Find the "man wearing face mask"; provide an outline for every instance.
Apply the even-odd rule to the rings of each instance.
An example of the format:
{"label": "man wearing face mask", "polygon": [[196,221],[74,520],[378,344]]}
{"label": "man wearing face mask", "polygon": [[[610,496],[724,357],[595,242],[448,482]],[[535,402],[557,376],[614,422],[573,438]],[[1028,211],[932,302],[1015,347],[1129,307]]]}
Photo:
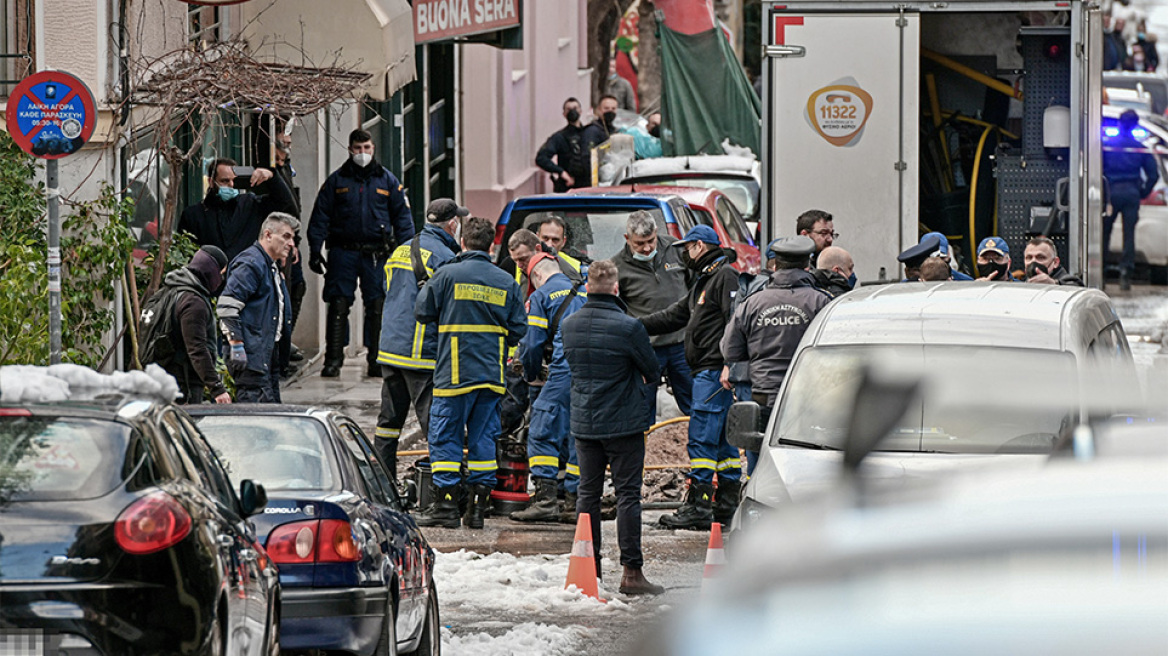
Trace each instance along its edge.
{"label": "man wearing face mask", "polygon": [[[611,259],[618,269],[619,295],[626,305],[631,316],[638,318],[663,310],[684,297],[693,274],[682,262],[680,249],[670,247],[677,241],[668,235],[659,235],[653,215],[643,209],[631,213],[626,221],[625,246]],[[693,380],[691,371],[685,357],[684,330],[653,336],[651,342],[660,367],[667,377],[679,408],[684,415],[689,415],[691,410]],[[650,382],[647,398],[651,420],[656,421],[656,393],[661,381],[659,377]]]}
{"label": "man wearing face mask", "polygon": [[834,298],[854,289],[856,282],[853,259],[847,251],[839,247],[831,246],[823,249],[817,260],[817,267],[809,271],[817,287]]}
{"label": "man wearing face mask", "polygon": [[977,260],[978,272],[982,275],[976,280],[983,281],[1016,281],[1010,270],[1011,261],[1009,247],[1003,238],[995,236],[991,236],[982,240],[977,249]]}
{"label": "man wearing face mask", "polygon": [[559,194],[573,188],[587,187],[591,185],[591,149],[607,138],[603,131],[593,125],[584,126],[581,122],[581,104],[576,98],[570,97],[563,104],[562,111],[567,123],[565,127],[550,136],[539,150],[535,161],[539,167],[550,174],[553,181],[553,190]]}
{"label": "man wearing face mask", "polygon": [[615,125],[619,103],[616,97],[607,94],[602,96],[594,109],[594,121],[589,125],[596,126],[598,130],[603,132],[603,137],[600,142],[605,141],[613,135],[619,132]]}
{"label": "man wearing face mask", "polygon": [[203,246],[215,246],[224,252],[229,261],[253,244],[265,218],[272,212],[295,212],[295,202],[290,190],[281,177],[266,169],[258,168],[251,174],[250,184],[260,195],[235,188],[235,161],[227,158],[213,160],[207,169],[208,191],[202,202],[184,209],[177,229],[191,235],[196,244]]}
{"label": "man wearing face mask", "polygon": [[427,209],[426,223],[420,233],[407,242],[397,247],[385,267],[387,286],[380,336],[380,347],[377,360],[381,367],[383,381],[380,412],[375,433],[375,445],[388,472],[396,478],[396,455],[399,438],[412,403],[423,435],[428,434],[433,385],[433,374],[437,352],[438,325],[416,322],[413,313],[419,289],[442,266],[453,259],[460,251],[461,219],[469,215],[469,211],[448,197],[431,201]]}
{"label": "man wearing face mask", "polygon": [[[348,317],[359,279],[364,307],[363,343],[366,348],[366,375],[380,377],[380,366],[377,361],[386,285],[384,266],[396,244],[403,244],[415,235],[413,216],[401,184],[395,176],[374,158],[374,145],[370,133],[359,129],[351,133],[349,139],[350,158],[326,180],[317,196],[307,231],[310,249],[309,266],[315,272],[325,276],[322,298],[328,305],[323,377],[338,377],[344,361],[344,349],[348,342]],[[328,246],[328,260],[322,253],[322,247]]]}
{"label": "man wearing face mask", "polygon": [[[720,341],[731,316],[734,298],[738,287],[738,274],[731,266],[735,258],[735,251],[721,248],[717,234],[711,226],[697,225],[671,247],[685,249],[684,263],[695,273],[695,279],[686,296],[665,309],[640,319],[650,335],[667,334],[684,328],[686,360],[693,372],[694,385],[689,425],[687,450],[690,458],[689,489],[685,503],[674,514],[661,517],[660,524],[667,528],[708,530],[714,518],[714,502],[724,508],[736,506],[741,485],[740,453],[725,440],[724,427],[727,412],[733,400],[732,392],[722,386],[721,377],[729,372],[720,349]],[[719,499],[714,499],[713,478],[717,471]]]}

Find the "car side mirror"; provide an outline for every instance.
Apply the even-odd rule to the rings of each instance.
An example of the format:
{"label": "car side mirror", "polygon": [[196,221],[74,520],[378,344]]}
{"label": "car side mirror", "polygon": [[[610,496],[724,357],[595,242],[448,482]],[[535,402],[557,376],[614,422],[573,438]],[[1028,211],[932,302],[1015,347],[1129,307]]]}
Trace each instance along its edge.
{"label": "car side mirror", "polygon": [[761,450],[764,436],[760,427],[761,410],[759,405],[752,401],[740,401],[732,404],[728,414],[727,423],[727,440],[733,446],[757,453]]}
{"label": "car side mirror", "polygon": [[242,511],[245,517],[249,517],[262,511],[267,506],[268,498],[264,486],[250,479],[244,479],[240,484],[240,493],[239,497]]}
{"label": "car side mirror", "polygon": [[418,489],[417,482],[412,478],[407,478],[399,486],[399,496],[404,510],[408,511],[418,506]]}

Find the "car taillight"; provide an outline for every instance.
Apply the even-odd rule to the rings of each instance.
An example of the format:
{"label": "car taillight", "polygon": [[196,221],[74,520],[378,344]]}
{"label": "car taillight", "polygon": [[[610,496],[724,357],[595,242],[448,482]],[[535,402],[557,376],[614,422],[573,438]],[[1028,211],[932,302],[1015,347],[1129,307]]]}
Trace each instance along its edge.
{"label": "car taillight", "polygon": [[496,246],[502,244],[503,238],[507,228],[507,224],[503,222],[499,222],[496,226],[495,235],[493,243]]}
{"label": "car taillight", "polygon": [[31,412],[25,408],[0,408],[0,417],[11,417],[15,416],[26,417],[31,417]]}
{"label": "car taillight", "polygon": [[156,492],[137,500],[121,512],[115,523],[115,538],[119,546],[128,553],[139,555],[154,553],[168,548],[176,544],[189,534],[191,527],[191,516],[172,496],[163,492]]}
{"label": "car taillight", "polygon": [[298,522],[294,522],[276,527],[269,535],[266,547],[269,557],[278,564],[300,564],[318,562],[351,562],[360,560],[359,550],[353,538],[350,523],[346,521],[329,519]]}

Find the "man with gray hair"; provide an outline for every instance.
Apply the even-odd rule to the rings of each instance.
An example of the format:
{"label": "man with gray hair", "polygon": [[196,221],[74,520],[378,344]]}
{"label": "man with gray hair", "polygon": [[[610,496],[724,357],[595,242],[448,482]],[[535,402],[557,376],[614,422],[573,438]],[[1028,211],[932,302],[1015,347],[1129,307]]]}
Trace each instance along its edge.
{"label": "man with gray hair", "polygon": [[282,336],[291,329],[291,308],[288,289],[276,262],[289,255],[300,223],[294,216],[274,211],[263,222],[258,240],[232,260],[227,271],[224,290],[218,301],[217,315],[230,347],[228,369],[237,384],[237,402],[280,403],[279,380],[280,345]]}
{"label": "man with gray hair", "polygon": [[[669,248],[676,240],[668,235],[658,235],[658,225],[649,211],[639,210],[630,214],[626,222],[625,247],[611,259],[618,269],[621,300],[627,305],[629,314],[639,318],[667,308],[686,294],[690,277],[688,270],[680,258],[681,249]],[[680,410],[685,416],[690,414],[692,398],[692,374],[685,358],[684,330],[650,337],[660,367],[666,375]],[[651,419],[656,417],[656,392],[661,380],[657,378],[650,381],[651,387],[646,395]]]}

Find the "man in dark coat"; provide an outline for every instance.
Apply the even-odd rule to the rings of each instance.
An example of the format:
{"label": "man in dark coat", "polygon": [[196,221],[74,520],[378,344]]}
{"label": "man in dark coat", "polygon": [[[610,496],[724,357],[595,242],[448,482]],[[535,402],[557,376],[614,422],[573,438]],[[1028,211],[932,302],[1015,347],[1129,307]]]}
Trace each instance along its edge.
{"label": "man in dark coat", "polygon": [[1122,290],[1130,290],[1130,278],[1135,266],[1135,231],[1139,216],[1140,201],[1152,192],[1159,177],[1155,159],[1133,132],[1139,126],[1139,117],[1135,111],[1129,109],[1122,113],[1119,120],[1119,135],[1105,144],[1103,155],[1103,171],[1109,182],[1112,211],[1104,216],[1102,253],[1108,253],[1112,228],[1116,218],[1122,215],[1123,233],[1123,248],[1120,267],[1120,285]]}
{"label": "man in dark coat", "polygon": [[581,122],[581,103],[572,96],[563,103],[562,111],[567,123],[565,127],[551,135],[540,148],[535,161],[538,166],[552,176],[554,192],[564,192],[573,188],[587,187],[591,185],[591,149],[608,138],[595,122],[584,127]]}
{"label": "man in dark coat", "polygon": [[186,208],[179,221],[178,230],[189,233],[199,246],[211,245],[220,248],[230,261],[255,242],[265,218],[272,212],[294,213],[296,209],[295,201],[282,176],[276,176],[268,169],[256,168],[250,179],[251,188],[265,193],[260,195],[235,188],[234,160],[222,158],[213,161],[208,168],[208,192],[201,203]]}
{"label": "man in dark coat", "polygon": [[685,503],[676,513],[661,517],[660,522],[664,527],[708,530],[713,519],[714,490],[713,481],[715,470],[718,475],[718,494],[726,499],[721,503],[736,505],[741,485],[741,469],[739,449],[729,446],[724,433],[724,423],[734,395],[722,385],[723,372],[728,377],[729,371],[719,345],[733,309],[733,297],[738,287],[738,274],[731,266],[734,251],[720,248],[717,233],[709,226],[697,225],[672,247],[684,247],[687,265],[697,276],[688,294],[668,308],[640,319],[650,335],[667,333],[684,328],[686,359],[693,373],[693,400],[689,424],[687,450],[690,458],[689,491]]}
{"label": "man in dark coat", "polygon": [[[818,256],[816,266],[810,272],[817,286],[833,298],[852,290],[856,283],[856,277],[854,271],[854,262],[850,254],[842,248],[834,246],[826,247]],[[768,256],[774,254],[768,248]]]}
{"label": "man in dark coat", "polygon": [[158,293],[170,288],[177,289],[178,296],[174,308],[178,331],[169,335],[175,355],[169,362],[162,364],[163,368],[175,378],[183,395],[175,402],[182,404],[198,404],[203,401],[205,390],[209,390],[216,403],[231,403],[231,397],[216,369],[217,342],[211,300],[221,289],[228,261],[222,250],[214,246],[205,246],[196,252],[187,266],[167,274]]}
{"label": "man in dark coat", "polygon": [[[358,129],[349,135],[349,159],[328,177],[318,193],[307,229],[310,253],[309,266],[312,271],[325,277],[322,298],[327,303],[326,344],[322,377],[338,377],[344,362],[344,349],[349,341],[349,311],[360,283],[364,310],[363,343],[366,348],[366,376],[380,377],[381,371],[377,361],[386,284],[384,267],[396,244],[403,244],[415,235],[413,216],[401,182],[375,158],[371,133]],[[328,250],[327,260],[321,249],[326,246]]]}
{"label": "man in dark coat", "polygon": [[1024,259],[1026,278],[1026,282],[1041,284],[1052,284],[1084,287],[1083,281],[1061,266],[1061,261],[1057,254],[1057,246],[1050,238],[1043,236],[1037,236],[1029,240],[1024,251]]}
{"label": "man in dark coat", "polygon": [[625,306],[618,298],[618,270],[612,262],[605,260],[591,265],[587,286],[588,300],[582,307],[564,321],[561,334],[571,376],[571,432],[575,439],[580,472],[576,512],[590,514],[597,576],[601,577],[601,548],[600,501],[606,467],[610,467],[617,498],[617,526],[621,565],[625,566],[619,590],[624,594],[660,594],[665,590],[644,578],[641,545],[641,495],[645,448],[643,433],[651,423],[644,397],[647,390],[646,381],[655,379],[658,374],[657,360],[644,327],[626,314]]}

